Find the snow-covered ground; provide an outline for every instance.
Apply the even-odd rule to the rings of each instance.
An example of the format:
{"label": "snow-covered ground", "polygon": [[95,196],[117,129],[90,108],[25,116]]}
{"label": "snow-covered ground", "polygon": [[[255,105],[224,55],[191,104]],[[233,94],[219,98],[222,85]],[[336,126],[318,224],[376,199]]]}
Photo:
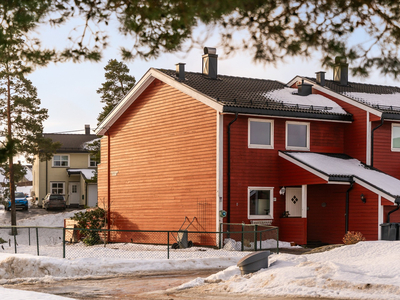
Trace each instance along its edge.
{"label": "snow-covered ground", "polygon": [[[3,244],[4,250],[0,247],[0,284],[25,281],[30,282],[42,281],[47,282],[62,280],[66,278],[94,278],[113,275],[163,271],[174,271],[196,269],[224,268],[226,269],[205,279],[198,278],[179,287],[178,289],[186,289],[190,287],[211,293],[237,293],[245,295],[276,296],[282,295],[358,299],[400,299],[400,242],[375,241],[363,242],[350,246],[344,246],[327,252],[303,255],[274,254],[269,257],[270,267],[253,274],[241,276],[236,264],[247,252],[213,250],[212,257],[203,252],[212,251],[199,248],[184,249],[185,258],[168,259],[160,258],[145,259],[146,248],[136,251],[139,257],[133,259],[111,258],[104,257],[104,251],[130,251],[119,244],[114,249],[79,246],[88,249],[80,258],[70,258],[64,259],[52,253],[59,242],[58,235],[51,236],[52,230],[47,235],[41,242],[50,244],[41,250],[41,256],[30,254],[12,254],[7,251],[8,244]],[[37,217],[21,221],[18,225],[55,226],[62,226],[64,218],[72,216],[75,212],[70,212]],[[1,299],[67,299],[61,297],[30,292],[0,288]],[[29,248],[23,233],[19,233],[19,247]],[[227,247],[235,248],[239,246],[232,241],[227,241]],[[0,210],[0,224],[7,224],[2,218]]]}

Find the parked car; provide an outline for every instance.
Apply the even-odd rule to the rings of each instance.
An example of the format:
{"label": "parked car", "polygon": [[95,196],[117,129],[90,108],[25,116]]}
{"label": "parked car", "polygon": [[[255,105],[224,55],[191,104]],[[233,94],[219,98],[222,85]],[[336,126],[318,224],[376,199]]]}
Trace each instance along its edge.
{"label": "parked car", "polygon": [[[24,210],[28,210],[28,202],[27,197],[24,193],[20,192],[15,192],[15,202],[16,208],[21,208]],[[6,204],[6,208],[9,212],[11,209],[11,201],[12,200],[8,199]]]}
{"label": "parked car", "polygon": [[64,196],[59,194],[52,194],[48,193],[42,200],[42,207],[47,210],[52,209],[61,209],[65,210],[66,208],[66,202]]}

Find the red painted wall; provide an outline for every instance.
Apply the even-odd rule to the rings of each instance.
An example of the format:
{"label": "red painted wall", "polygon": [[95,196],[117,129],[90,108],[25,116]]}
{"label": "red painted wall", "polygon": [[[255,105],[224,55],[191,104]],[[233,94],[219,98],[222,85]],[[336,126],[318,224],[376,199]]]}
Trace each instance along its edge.
{"label": "red painted wall", "polygon": [[367,112],[363,110],[345,102],[337,99],[329,95],[317,90],[313,89],[313,93],[322,95],[336,102],[346,111],[352,114],[354,121],[345,125],[344,146],[344,153],[345,153],[365,163],[366,163],[366,150],[367,118]]}
{"label": "red painted wall", "polygon": [[[392,122],[385,121],[383,125],[375,131],[374,136],[374,167],[388,174],[397,178],[400,178],[400,152],[391,152],[391,134]],[[374,128],[380,124],[380,120],[372,123],[372,128]]]}
{"label": "red painted wall", "polygon": [[[285,210],[285,201],[279,201],[285,198],[279,195],[280,186],[291,184],[291,185],[306,184],[308,179],[315,183],[321,183],[325,181],[309,173],[279,157],[278,150],[286,151],[285,146],[285,119],[277,118],[266,118],[274,121],[274,149],[256,149],[248,148],[248,116],[240,116],[231,126],[231,223],[251,222],[247,217],[247,199],[248,187],[274,187],[274,196],[277,200],[274,204],[274,216],[273,225],[279,225],[281,215]],[[334,122],[314,121],[306,121],[310,123],[310,150],[313,152],[340,153],[344,153],[344,142],[345,128],[346,124]],[[227,151],[228,147],[227,140],[227,132],[228,124],[234,119],[235,115],[224,115],[224,209],[227,209]]]}

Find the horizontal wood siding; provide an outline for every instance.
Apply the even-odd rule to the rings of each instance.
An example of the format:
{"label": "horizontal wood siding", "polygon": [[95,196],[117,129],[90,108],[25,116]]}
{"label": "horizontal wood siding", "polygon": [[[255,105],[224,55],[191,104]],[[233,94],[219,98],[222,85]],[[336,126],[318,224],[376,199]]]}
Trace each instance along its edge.
{"label": "horizontal wood siding", "polygon": [[337,99],[329,95],[317,90],[313,89],[313,94],[320,94],[334,101],[340,105],[344,110],[353,115],[354,122],[345,125],[344,138],[344,153],[345,153],[365,163],[366,163],[366,149],[367,119],[367,112],[363,110],[345,102]]}
{"label": "horizontal wood siding", "polygon": [[[109,130],[111,141],[111,197],[112,227],[120,229],[159,230],[172,230],[185,229],[194,218],[193,224],[188,230],[205,230],[214,231],[216,227],[216,126],[217,114],[215,110],[159,81],[155,80],[139,97]],[[108,160],[102,158],[102,166]],[[104,185],[103,174],[100,179]],[[102,196],[104,193],[101,186]]]}
{"label": "horizontal wood siding", "polygon": [[[279,189],[284,185],[314,184],[324,182],[322,179],[280,158],[278,152],[279,150],[286,151],[285,146],[285,140],[286,120],[281,118],[263,118],[274,121],[274,149],[254,149],[248,147],[248,116],[240,116],[231,126],[231,223],[249,222],[247,211],[247,199],[248,187],[274,187],[274,196],[277,200],[274,204],[274,217],[273,224],[278,226],[280,221],[280,217],[285,210],[285,203],[284,196],[279,195]],[[314,152],[337,153],[344,153],[344,132],[346,124],[340,123],[316,121],[306,121],[310,123],[310,150]],[[227,137],[228,124],[234,119],[235,115],[224,115],[224,209],[227,209],[227,180],[228,176],[227,171],[228,166],[227,155],[228,148]]]}
{"label": "horizontal wood siding", "polygon": [[279,228],[279,237],[281,241],[293,242],[299,245],[303,245],[307,244],[307,218],[281,218]]}
{"label": "horizontal wood siding", "polygon": [[[331,244],[336,243],[341,243],[345,233],[345,214],[346,192],[350,187],[349,185],[317,185],[313,186],[308,186],[308,200],[307,204],[309,209],[307,213],[308,219],[308,241],[318,241]],[[378,236],[378,196],[357,184],[355,184],[349,195],[349,231],[358,231],[362,233],[367,240],[377,240]],[[364,194],[367,199],[366,203],[361,202],[360,194]]]}
{"label": "horizontal wood siding", "polygon": [[[386,205],[384,206],[383,215],[383,223],[386,223],[387,221],[387,217],[389,212],[397,208],[397,205],[392,205],[390,206]],[[392,222],[396,223],[400,223],[400,209],[390,214],[390,221],[392,224]]]}
{"label": "horizontal wood siding", "polygon": [[[377,129],[374,133],[374,167],[390,175],[400,179],[400,152],[391,152],[391,134],[392,122],[385,121],[383,125]],[[377,127],[381,122],[379,121],[377,122],[372,122],[372,129]]]}

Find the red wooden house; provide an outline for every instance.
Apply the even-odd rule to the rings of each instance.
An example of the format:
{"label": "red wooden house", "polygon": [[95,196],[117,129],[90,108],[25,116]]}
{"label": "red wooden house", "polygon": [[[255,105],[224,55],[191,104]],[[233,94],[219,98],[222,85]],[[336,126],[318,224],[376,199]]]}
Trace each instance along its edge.
{"label": "red wooden house", "polygon": [[[325,80],[323,71],[317,74],[317,79],[296,77],[286,85],[277,81],[219,75],[217,71],[217,55],[209,47],[203,56],[203,69],[201,73],[186,72],[183,64],[178,64],[175,70],[150,69],[98,127],[95,134],[102,135],[101,162],[98,168],[98,196],[108,204],[113,228],[149,230],[178,230],[186,216],[197,221],[193,224],[198,230],[218,231],[220,223],[252,223],[277,225],[280,229],[280,239],[305,244],[310,241],[329,243],[339,243],[346,231],[361,231],[368,240],[380,239],[380,224],[400,193],[400,88],[347,82],[347,65],[338,59],[333,80]],[[228,215],[222,219],[218,213],[224,209]]]}

